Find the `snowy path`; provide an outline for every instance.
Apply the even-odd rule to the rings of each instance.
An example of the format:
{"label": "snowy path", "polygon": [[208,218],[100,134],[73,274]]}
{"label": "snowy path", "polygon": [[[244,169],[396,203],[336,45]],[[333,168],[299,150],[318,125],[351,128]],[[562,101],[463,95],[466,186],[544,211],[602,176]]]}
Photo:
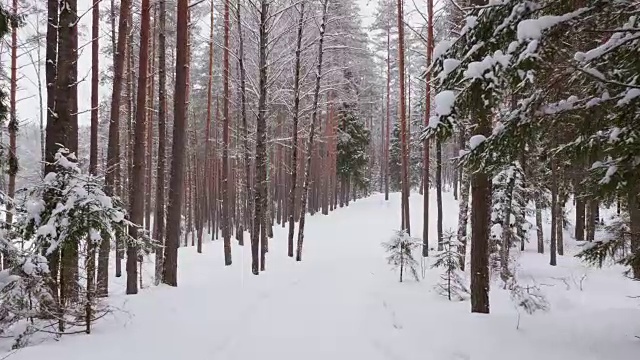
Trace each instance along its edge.
{"label": "snowy path", "polygon": [[[201,255],[192,248],[180,249],[179,288],[149,287],[136,296],[124,296],[124,278],[116,279],[111,301],[119,308],[111,318],[98,325],[91,336],[74,336],[21,350],[10,359],[27,360],[46,356],[53,359],[78,360],[150,359],[154,360],[201,359],[325,360],[329,359],[404,360],[499,360],[503,359],[622,360],[640,347],[635,335],[640,335],[640,304],[625,295],[640,295],[640,286],[620,278],[618,269],[590,274],[584,291],[566,289],[563,283],[549,279],[586,270],[569,257],[561,258],[559,267],[552,269],[546,265],[546,258],[535,254],[525,254],[526,268],[554,291],[549,297],[556,314],[522,318],[520,330],[515,330],[517,315],[504,292],[492,291],[492,315],[488,317],[469,315],[469,302],[449,303],[431,291],[439,272],[430,270],[425,281],[399,284],[395,273],[388,269],[380,243],[387,240],[398,225],[398,198],[395,193],[391,202],[384,202],[382,195],[361,200],[328,216],[316,215],[309,218],[304,251],[304,262],[297,263],[286,256],[286,231],[278,226],[267,259],[267,271],[256,277],[249,272],[250,248],[234,246],[233,266],[224,268],[221,241],[207,243]],[[421,234],[421,197],[412,195],[412,221],[414,234]],[[445,229],[455,226],[457,204],[445,194]],[[145,274],[147,285],[151,283],[152,263]],[[432,224],[431,231],[435,239],[435,228]]]}

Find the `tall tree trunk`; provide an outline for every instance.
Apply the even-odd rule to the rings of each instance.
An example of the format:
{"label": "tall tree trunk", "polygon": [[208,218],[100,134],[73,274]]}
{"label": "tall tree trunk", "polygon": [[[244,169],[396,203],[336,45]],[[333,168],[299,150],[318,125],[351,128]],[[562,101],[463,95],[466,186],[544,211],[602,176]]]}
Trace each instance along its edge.
{"label": "tall tree trunk", "polygon": [[229,64],[229,55],[230,7],[230,0],[225,0],[224,7],[224,38],[223,61],[223,94],[224,98],[223,107],[223,128],[222,181],[222,213],[223,217],[222,221],[224,244],[224,249],[225,265],[231,265],[232,261],[231,256],[231,245],[230,241],[231,235],[230,209],[229,182],[229,128],[230,124],[229,113],[229,79],[230,75]]}
{"label": "tall tree trunk", "polygon": [[558,193],[557,216],[556,215],[557,224],[556,228],[557,234],[557,240],[556,238],[557,246],[557,251],[558,255],[564,255],[564,206],[566,202],[566,197],[564,189],[560,189]]}
{"label": "tall tree trunk", "polygon": [[385,200],[388,201],[389,199],[389,165],[390,157],[389,159],[390,143],[390,88],[391,66],[390,57],[391,53],[390,48],[390,38],[391,26],[389,18],[387,21],[387,50],[386,63],[387,67],[386,80],[386,128],[385,135],[386,133],[385,146],[385,154],[384,158],[385,166]]}
{"label": "tall tree trunk", "polygon": [[628,208],[630,221],[629,226],[631,241],[631,249],[632,253],[635,257],[635,259],[631,264],[633,278],[636,280],[640,280],[640,200],[639,202],[640,187],[636,185],[628,192]]}
{"label": "tall tree trunk", "polygon": [[[429,224],[429,178],[430,156],[430,148],[429,139],[423,140],[423,172],[422,176],[423,208],[423,242],[422,253],[423,257],[428,256]],[[433,20],[433,0],[427,0],[428,31],[427,38],[427,64],[431,64],[432,60],[434,45]],[[426,76],[425,103],[424,125],[428,127],[431,110],[431,72],[427,71]]]}
{"label": "tall tree trunk", "polygon": [[163,248],[165,244],[165,197],[166,139],[166,8],[166,0],[159,0],[159,31],[158,44],[159,47],[158,56],[158,141],[156,195],[156,210],[154,219],[155,235],[154,237],[157,242],[155,265],[155,280],[156,286],[162,280],[164,259]]}
{"label": "tall tree trunk", "polygon": [[575,219],[575,231],[574,236],[577,241],[585,241],[585,216],[586,204],[584,195],[582,190],[583,188],[581,182],[582,169],[580,166],[579,170],[576,170],[576,177],[574,180],[574,196],[576,216]]}
{"label": "tall tree trunk", "polygon": [[149,59],[149,66],[147,83],[148,87],[147,100],[148,104],[146,108],[147,113],[146,146],[146,164],[145,187],[145,208],[144,217],[145,227],[150,235],[152,230],[151,225],[152,202],[153,182],[153,138],[154,102],[155,80],[156,39],[157,29],[157,9],[155,1],[151,6],[154,8],[153,17],[153,31],[150,35],[149,43],[151,49]]}
{"label": "tall tree trunk", "polygon": [[[147,77],[148,79],[150,24],[150,0],[142,0],[141,7],[141,23],[139,53],[139,65],[137,89],[137,98],[135,122],[133,160],[130,183],[129,208],[130,219],[134,224],[142,226],[144,219],[144,203],[145,153],[146,117]],[[138,292],[137,280],[138,274],[137,264],[138,258],[138,247],[130,243],[127,247],[127,283],[126,294],[134,294]],[[140,230],[134,226],[129,226],[129,236],[138,239]]]}
{"label": "tall tree trunk", "polygon": [[181,217],[182,201],[184,193],[185,132],[187,127],[186,118],[186,93],[187,89],[188,53],[187,43],[188,39],[188,0],[177,0],[177,24],[176,74],[174,96],[174,117],[171,170],[168,207],[167,212],[167,228],[163,274],[163,282],[171,286],[177,286],[177,259],[181,228]]}
{"label": "tall tree trunk", "polygon": [[443,220],[442,197],[442,142],[440,139],[436,139],[436,185],[437,207],[437,221],[438,251],[443,251]]}
{"label": "tall tree trunk", "polygon": [[407,118],[406,117],[405,92],[405,84],[404,43],[404,13],[403,0],[397,0],[397,15],[398,37],[398,56],[399,86],[399,97],[400,127],[401,145],[402,187],[401,191],[402,197],[401,203],[402,221],[402,230],[406,230],[407,234],[410,234],[409,192],[408,161]]}
{"label": "tall tree trunk", "polygon": [[[117,50],[114,56],[114,78],[112,86],[112,92],[110,112],[109,134],[107,155],[106,182],[105,190],[108,196],[112,196],[116,195],[116,188],[120,185],[115,182],[117,172],[116,167],[120,167],[120,114],[121,94],[123,82],[123,74],[124,70],[127,35],[129,25],[128,21],[131,4],[130,0],[122,0],[120,4],[120,10],[118,30]],[[97,296],[103,297],[108,295],[109,262],[110,242],[101,242],[98,260],[97,285]]]}
{"label": "tall tree trunk", "polygon": [[213,81],[214,59],[214,3],[211,1],[210,16],[209,57],[208,70],[207,101],[207,116],[206,114],[205,146],[204,167],[205,181],[203,190],[205,195],[204,205],[202,211],[207,214],[210,214],[209,207],[212,205],[209,203],[212,192],[209,191],[208,181],[209,181],[211,162],[212,163],[210,146],[211,140],[211,129],[213,98]]}
{"label": "tall tree trunk", "polygon": [[[9,139],[8,170],[9,178],[7,194],[10,201],[7,201],[6,212],[6,223],[10,226],[13,222],[13,203],[11,200],[15,197],[16,177],[18,170],[17,145],[16,143],[18,128],[16,103],[17,85],[17,27],[11,26],[11,67],[10,90],[10,120],[8,125]],[[18,0],[13,0],[12,7],[14,14],[18,14]]]}
{"label": "tall tree trunk", "polygon": [[[460,245],[458,249],[460,256],[460,267],[463,272],[466,266],[466,252],[468,241],[468,235],[467,230],[469,218],[469,199],[470,177],[468,172],[466,169],[462,169],[460,196],[459,206],[458,227],[458,241]],[[461,136],[462,140],[464,138],[462,134]]]}
{"label": "tall tree trunk", "polygon": [[246,71],[244,63],[244,40],[242,28],[241,5],[239,1],[238,2],[236,12],[238,24],[239,48],[238,65],[240,73],[240,100],[242,124],[242,132],[244,153],[245,181],[245,191],[247,211],[245,215],[247,220],[246,229],[253,230],[253,228],[250,214],[253,212],[253,191],[251,177],[251,150],[248,137],[249,135],[246,105]]}
{"label": "tall tree trunk", "polygon": [[551,230],[550,255],[550,265],[555,266],[557,265],[556,252],[557,254],[557,227],[558,223],[557,219],[558,213],[558,195],[557,172],[556,163],[555,159],[555,155],[552,155],[551,162]]}
{"label": "tall tree trunk", "polygon": [[[91,93],[91,123],[90,146],[90,154],[89,171],[92,176],[97,176],[98,156],[98,132],[99,80],[99,29],[100,13],[99,2],[93,5],[92,14],[92,70]],[[86,324],[86,333],[90,335],[91,329],[92,309],[95,281],[95,267],[96,245],[89,236],[87,246],[86,271],[87,271],[86,290],[85,318]]]}
{"label": "tall tree trunk", "polygon": [[[50,172],[55,171],[53,164],[55,160],[55,154],[58,149],[57,143],[63,136],[64,127],[58,116],[56,102],[56,89],[58,49],[57,46],[58,41],[59,11],[59,4],[58,0],[48,0],[47,5],[47,16],[48,18],[46,40],[46,68],[45,66],[47,89],[47,116],[45,154],[46,155],[45,170],[44,176]],[[56,248],[52,253],[47,256],[50,271],[52,292],[56,297],[58,292],[59,259],[60,255],[59,249]]]}
{"label": "tall tree trunk", "polygon": [[[471,292],[471,311],[477,313],[489,313],[490,309],[489,302],[489,243],[490,229],[489,225],[491,206],[491,180],[488,173],[481,171],[476,171],[471,178],[471,224],[472,228],[471,241],[471,280],[470,284]],[[472,101],[475,109],[472,116],[476,124],[474,135],[490,136],[491,130],[491,118],[485,109],[478,84],[474,82],[472,91],[474,95]],[[470,0],[471,5],[486,5],[486,0]]]}
{"label": "tall tree trunk", "polygon": [[302,202],[300,210],[300,217],[297,242],[296,257],[296,261],[302,261],[302,251],[304,236],[305,219],[311,172],[311,160],[313,155],[315,131],[318,114],[318,107],[320,92],[320,88],[322,72],[324,38],[326,29],[328,4],[330,0],[323,0],[322,19],[320,26],[320,30],[318,44],[318,51],[314,95],[312,106],[311,123],[308,141],[308,148],[307,153],[304,183],[302,191]]}
{"label": "tall tree trunk", "polygon": [[294,98],[293,117],[292,140],[292,154],[290,166],[291,170],[291,187],[289,195],[289,217],[288,240],[288,256],[293,257],[294,244],[293,240],[295,227],[294,222],[295,206],[297,182],[298,144],[298,122],[300,99],[300,74],[303,30],[304,20],[304,8],[305,2],[303,1],[300,6],[295,56],[294,74]]}
{"label": "tall tree trunk", "polygon": [[542,222],[542,208],[541,199],[540,199],[542,195],[538,192],[536,192],[534,201],[535,203],[535,211],[536,225],[537,245],[537,249],[538,253],[543,254],[544,252],[544,238]]}
{"label": "tall tree trunk", "polygon": [[[73,0],[61,1],[58,34],[58,55],[56,89],[57,94],[56,103],[57,122],[60,122],[62,130],[62,138],[58,139],[57,143],[62,144],[72,153],[77,154],[78,146],[77,127],[77,86],[76,82],[77,76],[77,1]],[[78,244],[74,243],[63,243],[61,251],[60,284],[60,305],[77,298]],[[64,323],[60,319],[59,330],[64,330]]]}
{"label": "tall tree trunk", "polygon": [[267,86],[268,67],[267,63],[268,29],[268,4],[267,0],[261,0],[260,5],[260,16],[258,45],[259,55],[258,61],[259,81],[258,91],[259,91],[256,125],[256,175],[253,228],[251,235],[252,272],[255,276],[259,274],[259,265],[260,260],[259,255],[261,232],[263,228],[267,204],[267,151],[266,147],[267,127],[266,123],[267,117]]}

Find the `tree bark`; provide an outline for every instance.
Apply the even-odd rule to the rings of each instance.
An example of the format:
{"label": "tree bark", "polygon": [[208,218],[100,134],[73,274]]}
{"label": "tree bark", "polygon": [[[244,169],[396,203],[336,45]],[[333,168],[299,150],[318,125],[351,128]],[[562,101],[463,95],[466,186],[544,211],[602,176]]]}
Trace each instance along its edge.
{"label": "tree bark", "polygon": [[405,86],[404,37],[404,27],[403,0],[397,0],[397,15],[398,37],[398,58],[399,86],[399,102],[401,146],[402,185],[401,194],[402,199],[401,203],[402,221],[401,229],[410,234],[409,189],[410,191],[408,172],[408,158],[407,127],[406,111]]}
{"label": "tree bark", "polygon": [[[247,221],[246,230],[253,230],[250,214],[253,213],[254,204],[251,174],[251,149],[249,143],[249,134],[246,104],[246,69],[244,63],[244,38],[242,28],[241,5],[238,1],[236,12],[238,25],[239,47],[238,65],[240,74],[240,100],[242,124],[242,132],[244,153],[245,189],[246,204],[247,210],[245,216]],[[213,45],[213,36],[212,43]]]}
{"label": "tree bark", "polygon": [[[61,137],[55,142],[63,145],[72,153],[77,155],[78,146],[77,127],[77,13],[77,0],[61,0],[58,34],[58,55],[56,89],[57,94],[56,103],[57,122],[59,122],[62,130]],[[60,303],[64,304],[68,300],[75,300],[77,296],[78,250],[78,243],[63,243],[61,251],[60,282]],[[60,329],[64,328],[62,319]]]}
{"label": "tree bark", "polygon": [[[489,243],[490,229],[489,225],[491,206],[491,178],[485,171],[477,171],[471,177],[471,224],[472,228],[471,241],[471,298],[472,312],[479,313],[489,313],[490,309],[489,302]],[[475,119],[476,126],[474,130],[474,135],[481,135],[486,137],[491,134],[491,118],[486,109],[480,91],[476,82],[473,86],[477,89],[472,89],[473,97],[472,101],[475,109],[471,119]],[[472,0],[471,5],[486,5],[486,0]]]}
{"label": "tree bark", "polygon": [[[11,26],[11,66],[10,89],[10,120],[8,125],[9,139],[8,170],[9,179],[7,193],[8,199],[13,200],[15,196],[16,180],[18,169],[17,146],[16,142],[17,138],[18,127],[16,103],[17,85],[17,50],[18,46],[17,41],[17,26]],[[13,222],[13,201],[6,201],[6,223],[10,226]],[[18,15],[18,0],[13,0],[12,5],[13,13]],[[6,261],[3,268],[9,267]],[[5,261],[7,257],[5,256]]]}
{"label": "tree bark", "polygon": [[[107,156],[107,166],[106,170],[105,189],[107,195],[112,196],[117,194],[116,188],[120,185],[116,183],[116,168],[120,166],[120,115],[121,93],[122,89],[126,47],[126,39],[129,25],[128,21],[131,4],[130,0],[122,0],[120,4],[120,10],[118,30],[117,50],[114,56],[114,78],[112,86],[112,91]],[[110,246],[109,242],[101,242],[98,259],[97,286],[97,296],[104,297],[108,295],[109,261]]]}
{"label": "tree bark", "polygon": [[[47,114],[46,137],[45,151],[46,159],[44,176],[55,169],[53,164],[58,147],[57,143],[63,136],[64,128],[59,120],[56,105],[57,54],[58,30],[59,22],[58,18],[59,14],[59,4],[58,0],[48,0],[47,5],[47,16],[48,18],[46,40],[46,68],[45,66],[47,89]],[[59,249],[55,249],[52,253],[47,256],[50,271],[52,292],[56,297],[58,292],[58,284],[59,262],[60,254]]]}
{"label": "tree bark", "polygon": [[163,248],[165,244],[165,206],[166,150],[166,47],[166,0],[159,0],[159,11],[158,62],[158,140],[156,194],[156,210],[154,219],[155,235],[154,237],[157,242],[155,265],[155,281],[156,285],[160,283],[163,275],[164,259]]}
{"label": "tree bark", "polygon": [[306,165],[304,183],[302,191],[302,202],[300,210],[300,217],[297,242],[296,257],[296,261],[302,261],[302,250],[304,238],[304,231],[310,180],[311,174],[311,161],[313,156],[315,131],[317,125],[318,109],[322,71],[324,38],[326,29],[327,17],[329,0],[323,0],[322,5],[322,20],[320,25],[320,29],[318,45],[318,53],[316,71],[314,95],[312,106],[311,125],[308,140],[308,149],[306,155]]}
{"label": "tree bark", "polygon": [[[251,235],[252,271],[253,275],[258,275],[260,267],[260,254],[259,254],[261,234],[264,224],[264,220],[267,208],[267,151],[266,146],[267,128],[266,123],[268,80],[267,50],[268,42],[268,17],[269,6],[267,0],[260,0],[260,7],[259,37],[258,41],[259,55],[258,61],[259,81],[259,85],[258,89],[259,93],[256,125],[256,175],[253,228]],[[261,236],[264,242],[265,237]],[[264,257],[262,259],[264,263]]]}
{"label": "tree bark", "polygon": [[442,142],[440,139],[436,139],[436,184],[437,206],[438,217],[437,220],[438,251],[443,251],[443,220],[442,197]]}
{"label": "tree bark", "polygon": [[635,260],[631,263],[632,275],[635,280],[640,280],[640,203],[638,194],[640,193],[639,185],[635,185],[628,193],[628,208],[630,221],[629,225],[631,241],[631,249],[632,253],[635,257]]}
{"label": "tree bark", "polygon": [[185,134],[187,125],[186,118],[186,111],[187,107],[186,100],[188,64],[188,50],[187,46],[188,36],[188,0],[177,0],[177,17],[176,74],[174,96],[174,114],[172,156],[168,207],[167,212],[167,229],[165,251],[165,261],[163,271],[163,282],[171,286],[177,286],[177,259],[181,228],[181,214],[184,191]]}
{"label": "tree bark", "polygon": [[389,18],[387,21],[387,50],[386,63],[387,67],[386,82],[386,128],[385,135],[386,133],[385,146],[385,154],[384,158],[385,164],[385,200],[388,201],[389,199],[389,166],[390,130],[390,86],[391,68],[390,57],[391,53],[390,48],[390,38],[391,26]]}
{"label": "tree bark", "polygon": [[[93,5],[92,14],[92,70],[91,93],[91,123],[90,146],[90,154],[89,171],[92,176],[97,176],[98,152],[98,129],[99,83],[99,29],[100,13],[99,2]],[[86,334],[91,334],[92,305],[95,288],[95,267],[96,245],[90,237],[87,240],[87,249],[86,268],[87,274],[86,287],[87,285],[86,296],[85,312]]]}
{"label": "tree bark", "polygon": [[[141,7],[141,23],[139,53],[139,65],[137,89],[137,98],[134,137],[133,162],[131,173],[129,203],[129,209],[130,221],[137,225],[142,226],[144,220],[145,156],[145,140],[147,120],[146,116],[147,86],[149,58],[150,16],[150,0],[142,0]],[[127,245],[127,258],[126,262],[127,278],[126,294],[137,294],[138,290],[137,282],[138,272],[137,266],[138,258],[138,247],[131,243]],[[129,235],[137,240],[140,236],[138,227],[129,226]]]}
{"label": "tree bark", "polygon": [[224,37],[223,60],[223,141],[222,168],[222,226],[224,242],[224,249],[225,265],[231,265],[232,261],[231,256],[231,245],[230,241],[231,237],[230,208],[230,204],[231,200],[229,194],[229,128],[230,124],[229,113],[229,79],[230,75],[229,66],[229,56],[230,6],[230,0],[225,0],[224,5]]}
{"label": "tree bark", "polygon": [[557,227],[558,223],[557,219],[558,211],[557,209],[558,205],[558,196],[557,173],[555,157],[556,156],[552,156],[551,161],[551,205],[551,231],[550,254],[550,265],[555,266],[557,265]]}
{"label": "tree bark", "polygon": [[[423,257],[428,257],[429,223],[429,183],[430,151],[430,143],[428,139],[423,140],[423,163],[422,186],[423,198],[423,242],[422,253]],[[427,64],[431,64],[432,60],[434,45],[433,20],[433,0],[427,0],[428,33],[427,36]],[[424,124],[428,127],[431,110],[431,72],[426,71],[425,108]],[[464,264],[462,268],[464,269]]]}
{"label": "tree bark", "polygon": [[468,171],[464,169],[462,169],[461,185],[459,207],[458,226],[458,230],[457,232],[458,236],[460,260],[460,267],[463,272],[466,266],[466,251],[468,240],[467,227],[469,219],[469,197],[470,177]]}
{"label": "tree bark", "polygon": [[295,203],[296,198],[297,180],[298,146],[298,123],[300,99],[300,74],[302,47],[302,43],[304,19],[304,9],[305,1],[300,4],[295,56],[294,75],[294,99],[293,116],[292,139],[292,154],[290,166],[291,170],[291,187],[289,195],[289,213],[288,220],[289,224],[288,233],[288,256],[293,258],[294,246],[294,241],[293,243],[295,224],[294,226]]}
{"label": "tree bark", "polygon": [[535,205],[536,232],[537,236],[537,249],[538,253],[543,254],[544,252],[544,240],[542,220],[542,207],[540,198],[541,194],[537,192],[534,199]]}

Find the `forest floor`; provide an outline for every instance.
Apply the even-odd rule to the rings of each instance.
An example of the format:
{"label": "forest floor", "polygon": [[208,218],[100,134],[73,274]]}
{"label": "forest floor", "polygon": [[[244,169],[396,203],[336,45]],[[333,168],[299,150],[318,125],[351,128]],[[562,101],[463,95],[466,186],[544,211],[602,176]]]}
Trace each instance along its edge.
{"label": "forest floor", "polygon": [[[7,358],[12,360],[47,359],[83,360],[146,359],[160,360],[199,359],[325,360],[329,359],[406,360],[512,360],[606,360],[638,359],[640,347],[640,297],[640,283],[623,278],[623,268],[615,266],[600,270],[586,267],[573,257],[577,247],[566,231],[567,255],[560,256],[556,267],[548,266],[548,255],[536,254],[535,242],[528,243],[525,253],[517,252],[520,283],[538,284],[550,303],[549,311],[529,315],[519,312],[497,279],[491,284],[491,315],[470,314],[470,302],[449,302],[433,290],[442,270],[425,268],[426,277],[419,282],[410,279],[402,283],[387,264],[381,242],[389,240],[399,223],[399,195],[394,193],[388,203],[379,193],[335,211],[328,216],[316,215],[308,218],[303,262],[297,263],[286,256],[286,231],[278,226],[267,257],[267,271],[257,276],[250,275],[250,247],[233,246],[233,266],[223,266],[222,241],[207,242],[201,255],[192,247],[179,250],[179,287],[152,286],[153,263],[145,264],[144,287],[137,296],[124,296],[124,277],[113,280],[111,300],[115,312],[95,325],[94,334],[62,337],[59,341],[49,340],[17,351]],[[450,193],[444,193],[444,229],[455,229],[457,221],[457,204]],[[412,230],[418,237],[422,232],[422,196],[411,194]],[[430,225],[431,245],[436,244],[434,215]],[[430,214],[436,214],[434,193]]]}

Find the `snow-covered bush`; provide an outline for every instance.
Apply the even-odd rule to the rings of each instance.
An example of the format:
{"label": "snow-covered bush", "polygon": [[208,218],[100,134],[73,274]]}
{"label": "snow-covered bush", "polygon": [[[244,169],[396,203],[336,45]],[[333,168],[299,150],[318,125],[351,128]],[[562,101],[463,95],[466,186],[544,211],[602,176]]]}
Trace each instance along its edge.
{"label": "snow-covered bush", "polygon": [[420,239],[413,238],[404,230],[397,230],[394,235],[389,241],[382,244],[389,255],[387,258],[389,264],[392,265],[394,269],[399,269],[400,277],[400,282],[403,282],[403,273],[408,270],[415,280],[419,282],[418,268],[419,270],[419,264],[413,256],[413,250],[421,245]]}
{"label": "snow-covered bush", "polygon": [[519,328],[520,320],[520,310],[521,310],[530,315],[539,311],[549,311],[549,304],[546,298],[538,286],[534,285],[528,286],[521,286],[513,277],[510,281],[508,287],[511,300],[518,310],[518,319],[517,328]]}
{"label": "snow-covered bush", "polygon": [[60,149],[55,157],[54,171],[48,173],[42,181],[23,191],[26,201],[16,204],[16,220],[8,235],[23,245],[18,250],[11,241],[2,241],[5,251],[10,254],[11,267],[0,273],[0,328],[18,340],[14,346],[21,346],[26,343],[28,334],[45,330],[59,335],[84,329],[88,331],[92,322],[106,313],[109,309],[94,296],[96,251],[103,241],[115,242],[118,238],[129,246],[134,246],[143,254],[151,251],[152,243],[144,233],[136,238],[129,235],[129,227],[140,228],[126,219],[126,212],[118,199],[107,196],[102,189],[102,185],[96,178],[82,173],[76,163],[74,155],[69,153],[67,149]]}
{"label": "snow-covered bush", "polygon": [[491,244],[491,259],[492,269],[497,270],[505,283],[510,276],[509,272],[510,249],[516,245],[523,247],[522,243],[527,241],[529,230],[531,226],[526,219],[527,211],[528,191],[524,183],[525,175],[518,161],[502,169],[493,179],[492,184]]}
{"label": "snow-covered bush", "polygon": [[458,249],[459,244],[456,239],[456,235],[452,232],[448,232],[444,234],[443,245],[443,251],[435,253],[435,261],[431,267],[445,270],[440,276],[440,281],[435,287],[437,292],[441,295],[446,297],[450,300],[454,300],[461,301],[467,299],[469,294],[469,290],[465,284],[460,267],[462,256]]}
{"label": "snow-covered bush", "polygon": [[616,216],[605,228],[606,237],[592,242],[587,242],[582,245],[582,249],[576,256],[588,263],[594,266],[601,267],[609,260],[616,263],[628,266],[632,266],[636,261],[640,261],[640,256],[633,251],[633,239],[629,223],[629,217],[628,213],[622,213]]}

